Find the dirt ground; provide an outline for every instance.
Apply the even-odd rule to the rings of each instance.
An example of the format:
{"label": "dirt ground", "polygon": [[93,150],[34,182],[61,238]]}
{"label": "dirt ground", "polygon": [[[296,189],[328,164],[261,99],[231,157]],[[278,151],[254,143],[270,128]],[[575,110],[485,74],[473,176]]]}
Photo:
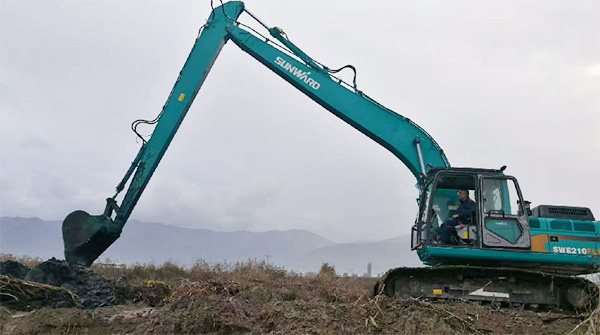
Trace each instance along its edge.
{"label": "dirt ground", "polygon": [[160,266],[146,265],[127,267],[103,265],[93,267],[93,271],[107,278],[115,290],[116,297],[112,306],[86,310],[75,308],[43,309],[26,312],[14,311],[0,306],[0,334],[410,334],[570,334],[600,334],[600,314],[575,315],[501,308],[496,310],[490,306],[461,302],[443,303],[411,298],[391,299],[381,296],[371,298],[370,293],[375,280],[370,279],[335,276],[331,268],[324,267],[321,272],[313,276],[297,275],[264,263],[250,262],[241,264],[211,266],[200,263],[187,271],[169,263]]}

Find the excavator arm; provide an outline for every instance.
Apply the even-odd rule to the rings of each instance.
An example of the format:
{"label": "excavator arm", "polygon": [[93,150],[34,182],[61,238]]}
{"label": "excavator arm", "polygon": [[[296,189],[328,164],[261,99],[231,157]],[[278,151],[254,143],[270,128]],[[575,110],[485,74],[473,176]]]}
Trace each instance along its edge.
{"label": "excavator arm", "polygon": [[[68,215],[63,222],[63,237],[65,248],[65,257],[68,262],[89,266],[119,237],[123,228],[185,116],[225,43],[229,40],[329,111],[390,151],[404,163],[415,177],[420,181],[432,167],[450,167],[449,163],[440,147],[429,134],[413,122],[379,104],[353,86],[348,85],[332,76],[333,71],[315,61],[293,44],[279,28],[269,28],[257,19],[283,47],[278,48],[269,43],[268,39],[262,39],[242,28],[237,19],[245,11],[256,19],[254,15],[245,10],[242,2],[232,1],[214,9],[196,41],[159,117],[155,120],[156,126],[150,139],[144,143],[122,180],[118,185],[116,194],[109,198],[103,214],[92,216],[83,211],[76,211]],[[116,203],[116,197],[130,180],[129,186],[120,206]]]}

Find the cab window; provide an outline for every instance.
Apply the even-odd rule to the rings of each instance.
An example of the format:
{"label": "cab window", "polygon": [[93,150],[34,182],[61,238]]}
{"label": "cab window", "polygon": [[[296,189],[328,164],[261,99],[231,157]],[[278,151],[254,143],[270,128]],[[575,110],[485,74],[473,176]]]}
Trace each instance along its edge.
{"label": "cab window", "polygon": [[469,198],[474,200],[475,179],[473,176],[463,175],[448,174],[440,176],[437,183],[435,194],[433,198],[432,211],[435,215],[432,215],[433,226],[438,226],[457,213],[460,204],[458,192],[462,189],[469,191]]}
{"label": "cab window", "polygon": [[489,214],[496,213],[494,214],[513,215],[521,215],[522,212],[518,194],[514,181],[510,179],[500,178],[486,178],[483,180],[484,208],[484,213]]}
{"label": "cab window", "polygon": [[485,218],[484,222],[485,228],[499,237],[512,244],[515,244],[523,233],[523,229],[519,222],[518,217],[523,214],[522,207],[516,185],[514,180],[507,178],[484,178],[482,182],[483,205]]}

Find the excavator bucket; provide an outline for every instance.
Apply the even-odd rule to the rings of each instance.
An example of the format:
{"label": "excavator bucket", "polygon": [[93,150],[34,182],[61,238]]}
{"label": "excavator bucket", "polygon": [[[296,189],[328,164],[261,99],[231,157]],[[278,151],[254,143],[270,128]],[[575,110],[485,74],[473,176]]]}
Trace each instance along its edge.
{"label": "excavator bucket", "polygon": [[78,210],[68,215],[63,222],[62,228],[65,251],[65,258],[67,262],[85,266],[89,266],[120,236],[122,229],[109,217],[105,215],[91,216],[87,212]]}

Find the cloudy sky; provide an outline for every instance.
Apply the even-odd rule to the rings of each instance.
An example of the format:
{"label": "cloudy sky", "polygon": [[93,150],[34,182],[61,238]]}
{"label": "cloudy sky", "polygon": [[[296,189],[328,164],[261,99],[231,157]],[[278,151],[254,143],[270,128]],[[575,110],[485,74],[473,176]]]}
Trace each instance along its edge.
{"label": "cloudy sky", "polygon": [[[420,124],[442,145],[452,165],[496,168],[507,164],[507,172],[517,177],[526,198],[534,204],[587,205],[600,217],[600,1],[317,1],[247,0],[246,7],[268,24],[284,28],[291,40],[316,59],[332,68],[351,63],[358,68],[358,86],[377,101]],[[153,119],[162,107],[202,25],[210,13],[210,1],[45,1],[1,0],[0,13],[0,215],[61,219],[77,208],[99,215],[140,146],[129,125],[136,118]],[[385,238],[408,233],[416,212],[414,178],[398,158],[329,113],[229,42],[225,47],[134,212],[133,219],[220,230],[308,229],[338,242]],[[240,21],[253,22],[245,14]]]}

